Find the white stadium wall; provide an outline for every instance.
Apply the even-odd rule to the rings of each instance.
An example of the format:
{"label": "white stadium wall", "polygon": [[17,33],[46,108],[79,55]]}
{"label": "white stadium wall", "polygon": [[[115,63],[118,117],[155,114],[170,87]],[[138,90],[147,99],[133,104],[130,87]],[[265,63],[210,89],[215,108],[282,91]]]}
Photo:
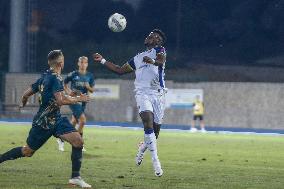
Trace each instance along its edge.
{"label": "white stadium wall", "polygon": [[[226,82],[176,83],[171,81],[167,81],[167,87],[170,89],[202,89],[205,106],[205,121],[206,125],[214,127],[261,128],[278,129],[282,129],[284,121],[284,101],[282,100],[284,96],[284,85],[280,83],[236,83]],[[98,93],[94,95],[93,100],[87,105],[86,113],[90,120],[96,121],[117,122],[135,122],[140,121],[137,111],[133,89],[133,80],[105,79],[96,79]],[[26,117],[34,114],[37,109],[37,99],[32,97],[28,107],[21,112],[17,112],[17,104],[19,104],[21,95],[28,86],[40,76],[37,74],[25,74],[11,73],[5,75],[5,94],[4,107],[7,112],[4,116],[9,117]],[[165,112],[164,123],[171,124],[190,125],[192,114],[190,109],[175,109],[167,108]],[[65,114],[70,114],[70,110],[67,106],[62,109]]]}

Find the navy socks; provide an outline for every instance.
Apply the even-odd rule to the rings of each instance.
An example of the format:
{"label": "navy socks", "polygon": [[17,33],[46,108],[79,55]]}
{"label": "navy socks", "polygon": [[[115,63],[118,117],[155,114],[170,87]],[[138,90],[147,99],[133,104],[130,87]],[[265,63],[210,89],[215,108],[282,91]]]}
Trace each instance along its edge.
{"label": "navy socks", "polygon": [[0,156],[0,163],[1,163],[8,160],[14,160],[18,158],[24,157],[24,155],[22,153],[22,147],[18,147],[14,148],[9,151],[8,151]]}
{"label": "navy socks", "polygon": [[82,148],[78,148],[72,147],[72,152],[71,156],[72,164],[72,173],[71,178],[77,177],[80,176],[80,172],[82,157]]}

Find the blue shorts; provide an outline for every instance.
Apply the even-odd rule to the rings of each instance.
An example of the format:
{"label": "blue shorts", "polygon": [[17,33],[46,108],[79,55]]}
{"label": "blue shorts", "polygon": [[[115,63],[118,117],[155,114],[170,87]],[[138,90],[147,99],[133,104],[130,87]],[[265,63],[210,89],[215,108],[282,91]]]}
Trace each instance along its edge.
{"label": "blue shorts", "polygon": [[45,129],[40,126],[34,125],[33,126],[30,130],[29,135],[26,142],[30,148],[36,151],[37,150],[52,136],[58,137],[61,135],[66,134],[72,132],[77,132],[76,130],[70,122],[66,117],[59,117],[54,126],[50,129]]}
{"label": "blue shorts", "polygon": [[78,120],[79,120],[80,116],[84,113],[86,106],[85,102],[84,104],[74,104],[69,106],[71,110],[74,117]]}

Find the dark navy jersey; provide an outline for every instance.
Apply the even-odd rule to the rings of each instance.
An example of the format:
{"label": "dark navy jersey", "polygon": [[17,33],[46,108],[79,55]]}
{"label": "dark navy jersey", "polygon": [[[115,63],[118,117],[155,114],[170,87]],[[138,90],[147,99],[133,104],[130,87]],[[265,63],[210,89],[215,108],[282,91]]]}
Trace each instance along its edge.
{"label": "dark navy jersey", "polygon": [[88,91],[86,87],[85,87],[87,83],[92,87],[95,85],[94,77],[92,76],[94,75],[89,72],[84,73],[86,74],[80,74],[78,70],[77,70],[68,74],[66,78],[64,79],[64,83],[66,84],[70,82],[71,82],[71,90],[75,90],[79,91],[83,93],[87,93]]}
{"label": "dark navy jersey", "polygon": [[[54,94],[57,92],[63,91],[64,89],[63,84],[63,80],[61,76],[51,70],[48,70],[42,74],[41,78],[39,78],[36,82],[31,85],[31,87],[34,93],[39,93],[39,102],[40,106],[37,115],[39,115],[46,110],[46,108],[56,101],[55,98]],[[55,110],[51,112],[52,113],[47,116],[52,117],[60,117],[60,108],[56,108]]]}

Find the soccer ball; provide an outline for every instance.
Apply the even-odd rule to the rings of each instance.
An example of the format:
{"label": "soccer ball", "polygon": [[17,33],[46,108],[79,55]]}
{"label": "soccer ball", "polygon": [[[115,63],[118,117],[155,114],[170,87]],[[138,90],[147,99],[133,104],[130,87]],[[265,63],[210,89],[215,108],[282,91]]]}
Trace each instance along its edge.
{"label": "soccer ball", "polygon": [[108,22],[108,27],[114,32],[119,32],[123,31],[126,27],[127,22],[125,17],[122,15],[118,13],[115,13],[109,17]]}

